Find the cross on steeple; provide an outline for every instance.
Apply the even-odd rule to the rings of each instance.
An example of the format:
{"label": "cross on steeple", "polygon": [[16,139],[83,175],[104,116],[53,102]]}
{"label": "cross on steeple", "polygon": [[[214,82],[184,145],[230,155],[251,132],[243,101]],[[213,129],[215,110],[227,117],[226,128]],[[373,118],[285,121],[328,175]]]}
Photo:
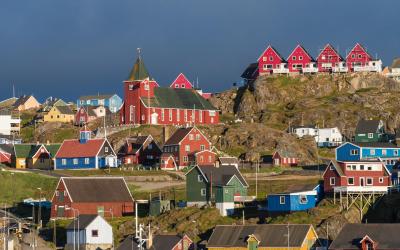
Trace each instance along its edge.
{"label": "cross on steeple", "polygon": [[137,48],[138,57],[141,58],[141,51],[142,49],[141,48]]}

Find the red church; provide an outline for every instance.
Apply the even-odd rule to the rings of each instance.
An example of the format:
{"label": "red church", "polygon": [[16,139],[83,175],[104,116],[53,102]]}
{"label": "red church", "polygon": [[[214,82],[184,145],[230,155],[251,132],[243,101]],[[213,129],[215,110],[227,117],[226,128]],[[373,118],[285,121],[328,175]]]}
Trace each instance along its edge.
{"label": "red church", "polygon": [[300,45],[297,45],[296,47],[291,53],[287,59],[289,72],[294,73],[314,73],[318,72],[318,68],[317,68],[314,60],[310,54]]}
{"label": "red church", "polygon": [[336,69],[340,68],[343,64],[343,59],[340,55],[335,49],[334,47],[329,44],[328,43],[320,53],[317,58],[318,71],[321,72],[328,72],[330,73],[338,71]]}
{"label": "red church", "polygon": [[214,107],[194,89],[180,88],[169,88],[160,87],[156,81],[150,76],[144,64],[143,59],[139,56],[132,70],[128,80],[124,81],[124,103],[121,109],[120,124],[127,124],[179,125],[198,124],[219,124],[219,115],[218,110]]}
{"label": "red church", "polygon": [[271,74],[276,73],[288,73],[287,64],[286,62],[280,54],[270,45],[269,45],[265,51],[261,54],[257,61],[258,61],[258,65],[259,75]]}

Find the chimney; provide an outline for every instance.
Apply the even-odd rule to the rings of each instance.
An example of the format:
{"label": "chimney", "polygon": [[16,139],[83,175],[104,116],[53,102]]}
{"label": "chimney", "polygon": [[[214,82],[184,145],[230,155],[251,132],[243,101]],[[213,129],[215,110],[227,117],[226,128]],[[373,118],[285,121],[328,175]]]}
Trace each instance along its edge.
{"label": "chimney", "polygon": [[48,139],[46,143],[48,145],[50,145],[50,143]]}
{"label": "chimney", "polygon": [[216,160],[215,165],[216,168],[219,168],[220,165],[220,161],[218,160]]}
{"label": "chimney", "polygon": [[168,126],[164,126],[163,129],[163,144],[165,144],[165,142],[169,139],[170,135],[170,128]]}

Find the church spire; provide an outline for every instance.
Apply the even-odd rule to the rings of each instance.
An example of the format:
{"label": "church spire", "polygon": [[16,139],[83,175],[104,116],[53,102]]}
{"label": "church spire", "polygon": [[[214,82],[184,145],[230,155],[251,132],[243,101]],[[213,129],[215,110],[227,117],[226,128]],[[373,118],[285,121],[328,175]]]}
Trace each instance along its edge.
{"label": "church spire", "polygon": [[141,54],[141,48],[137,48],[138,56],[138,57],[133,67],[127,80],[128,81],[139,81],[147,79],[150,79],[150,76],[144,64]]}

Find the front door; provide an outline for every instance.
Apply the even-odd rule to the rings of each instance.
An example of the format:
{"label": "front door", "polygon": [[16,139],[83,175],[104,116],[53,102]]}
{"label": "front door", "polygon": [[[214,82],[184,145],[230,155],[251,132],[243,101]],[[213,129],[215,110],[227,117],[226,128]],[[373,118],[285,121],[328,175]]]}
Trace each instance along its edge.
{"label": "front door", "polygon": [[151,124],[158,124],[158,114],[157,113],[153,113],[152,115],[151,113]]}
{"label": "front door", "polygon": [[365,186],[365,181],[364,177],[360,177],[360,186]]}

